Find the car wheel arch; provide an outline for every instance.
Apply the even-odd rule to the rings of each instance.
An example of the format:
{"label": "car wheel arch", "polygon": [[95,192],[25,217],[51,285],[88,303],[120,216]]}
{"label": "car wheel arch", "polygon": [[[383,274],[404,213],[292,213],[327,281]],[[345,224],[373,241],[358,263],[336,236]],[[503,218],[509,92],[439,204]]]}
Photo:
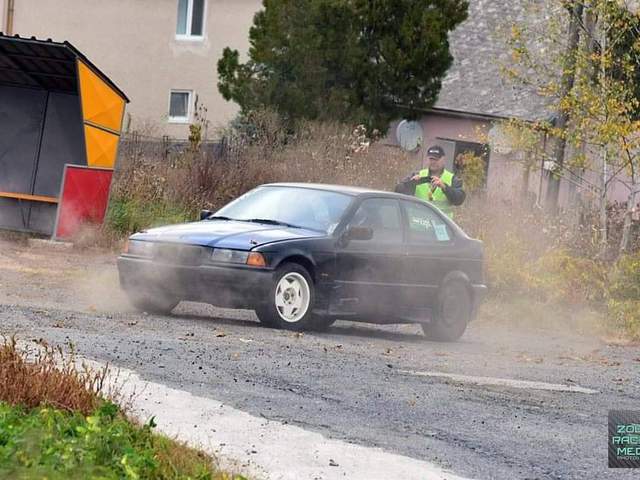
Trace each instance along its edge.
{"label": "car wheel arch", "polygon": [[449,283],[455,281],[461,282],[465,284],[470,294],[473,295],[472,283],[467,274],[461,271],[450,271],[444,278],[440,286],[440,291]]}
{"label": "car wheel arch", "polygon": [[315,264],[307,257],[303,255],[299,254],[292,254],[294,255],[289,255],[280,260],[275,267],[278,268],[286,263],[295,263],[305,268],[308,272],[311,278],[314,283],[316,282],[315,269]]}

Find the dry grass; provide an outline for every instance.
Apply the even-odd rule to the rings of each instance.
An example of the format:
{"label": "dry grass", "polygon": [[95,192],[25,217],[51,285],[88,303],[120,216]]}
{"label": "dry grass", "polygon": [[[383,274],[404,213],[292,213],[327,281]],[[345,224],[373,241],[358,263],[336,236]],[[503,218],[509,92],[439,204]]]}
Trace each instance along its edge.
{"label": "dry grass", "polygon": [[147,152],[144,148],[124,149],[128,154],[121,156],[112,191],[109,224],[122,234],[157,223],[170,223],[196,218],[198,211],[203,208],[215,210],[260,184],[275,182],[304,182],[354,185],[389,190],[394,188],[398,180],[417,167],[415,158],[398,149],[379,142],[370,142],[362,128],[353,129],[339,124],[323,124],[311,123],[300,125],[295,133],[290,132],[276,117],[266,111],[252,117],[252,131],[233,129],[224,132],[225,147],[216,155],[200,149],[188,149],[180,153],[161,157],[152,145]]}
{"label": "dry grass", "polygon": [[64,354],[62,348],[50,346],[43,342],[39,343],[36,348],[24,349],[19,347],[15,338],[5,339],[0,349],[0,401],[13,405],[18,405],[31,409],[41,406],[51,406],[57,409],[70,412],[80,411],[87,416],[100,405],[106,386],[107,367],[94,369],[86,365],[78,368],[74,353]]}

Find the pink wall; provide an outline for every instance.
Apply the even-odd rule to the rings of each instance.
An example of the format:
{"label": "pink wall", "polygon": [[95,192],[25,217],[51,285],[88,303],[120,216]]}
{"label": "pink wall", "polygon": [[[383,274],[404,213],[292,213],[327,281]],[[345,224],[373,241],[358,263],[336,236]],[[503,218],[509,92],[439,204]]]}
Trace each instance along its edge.
{"label": "pink wall", "polygon": [[[453,153],[442,139],[481,143],[485,143],[487,134],[493,123],[492,119],[468,118],[436,112],[427,114],[421,118],[424,135],[424,141],[421,149],[413,154],[415,171],[422,167],[422,161],[429,146],[439,144],[445,148],[449,169],[453,161]],[[490,156],[487,183],[487,190],[491,195],[509,201],[520,196],[522,189],[523,168],[515,154],[504,155],[491,151]],[[572,205],[577,191],[582,194],[583,198],[596,200],[597,195],[590,191],[589,184],[600,185],[600,173],[599,168],[594,167],[579,174],[584,180],[581,185],[576,186],[571,181],[563,179],[561,183],[560,204],[566,208]],[[542,175],[542,187],[540,189],[541,165],[535,165],[531,170],[528,188],[531,198],[536,199],[541,190],[543,202],[546,195],[548,176],[546,172]],[[628,190],[621,181],[615,181],[610,188],[609,199],[623,202],[627,199]],[[399,122],[394,122],[389,129],[385,142],[391,145],[398,145],[396,137],[396,129]],[[597,158],[592,162],[597,165]]]}
{"label": "pink wall", "polygon": [[[416,170],[420,168],[425,157],[426,151],[431,145],[438,144],[444,148],[447,153],[447,164],[450,169],[453,161],[453,153],[447,146],[446,140],[480,143],[485,143],[486,135],[492,124],[491,120],[486,120],[463,118],[440,114],[427,114],[421,120],[423,126],[424,140],[421,149],[414,154],[415,160],[414,166]],[[521,170],[520,165],[510,160],[506,156],[493,152],[490,155],[487,182],[487,190],[510,199],[515,192],[521,189]],[[396,127],[399,122],[395,122],[390,128],[385,142],[397,146],[396,133]]]}

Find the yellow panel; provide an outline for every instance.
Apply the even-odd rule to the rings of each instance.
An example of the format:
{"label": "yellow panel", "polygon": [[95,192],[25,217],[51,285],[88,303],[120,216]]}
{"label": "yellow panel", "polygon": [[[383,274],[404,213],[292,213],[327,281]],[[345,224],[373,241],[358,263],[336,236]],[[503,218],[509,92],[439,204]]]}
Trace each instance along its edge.
{"label": "yellow panel", "polygon": [[87,66],[78,60],[78,66],[82,104],[84,120],[110,129],[116,131],[121,131],[122,121],[125,104],[125,100],[119,96],[116,92]]}
{"label": "yellow panel", "polygon": [[87,164],[91,167],[100,167],[113,168],[115,163],[119,138],[119,136],[85,124],[85,135],[87,154]]}

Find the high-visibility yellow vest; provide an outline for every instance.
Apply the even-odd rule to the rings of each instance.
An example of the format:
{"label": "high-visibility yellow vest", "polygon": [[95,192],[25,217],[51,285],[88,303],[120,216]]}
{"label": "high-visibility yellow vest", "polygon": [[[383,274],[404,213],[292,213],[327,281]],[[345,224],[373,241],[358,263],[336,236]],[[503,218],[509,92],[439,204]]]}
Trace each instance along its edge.
{"label": "high-visibility yellow vest", "polygon": [[[432,191],[432,185],[428,183],[417,185],[415,193],[416,197],[430,202],[440,209],[451,218],[453,218],[453,208],[443,191],[439,187]],[[453,173],[445,169],[440,177],[444,184],[448,186],[452,186]],[[419,172],[419,178],[424,178],[429,176],[429,169],[424,169]]]}

